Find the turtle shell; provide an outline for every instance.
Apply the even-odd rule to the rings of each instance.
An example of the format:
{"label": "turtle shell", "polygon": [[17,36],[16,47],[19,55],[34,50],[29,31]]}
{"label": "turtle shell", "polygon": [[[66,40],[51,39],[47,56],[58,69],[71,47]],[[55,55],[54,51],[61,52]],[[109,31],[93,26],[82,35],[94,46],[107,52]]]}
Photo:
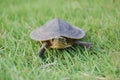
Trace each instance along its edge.
{"label": "turtle shell", "polygon": [[84,31],[76,27],[72,26],[66,22],[63,21],[57,18],[54,18],[54,19],[47,22],[46,24],[39,28],[34,30],[30,33],[30,37],[34,40],[39,41],[44,41],[52,39],[58,37],[62,36],[65,37],[73,39],[79,39],[84,37],[85,35]]}

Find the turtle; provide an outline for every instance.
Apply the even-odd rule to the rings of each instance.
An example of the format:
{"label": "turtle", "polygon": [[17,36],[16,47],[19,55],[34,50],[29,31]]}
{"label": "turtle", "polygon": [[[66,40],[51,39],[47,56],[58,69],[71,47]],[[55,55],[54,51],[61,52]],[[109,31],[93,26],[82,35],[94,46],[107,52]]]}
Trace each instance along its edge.
{"label": "turtle", "polygon": [[88,42],[83,42],[79,40],[85,36],[85,32],[81,29],[75,26],[73,26],[68,23],[64,21],[59,19],[60,18],[54,18],[54,19],[47,21],[45,24],[38,28],[32,31],[30,34],[31,39],[33,39],[34,40],[42,43],[42,45],[39,52],[39,57],[42,57],[44,53],[46,48],[51,48],[62,49],[70,47],[74,44],[75,44],[79,45],[83,47],[90,48],[92,47],[92,44]]}

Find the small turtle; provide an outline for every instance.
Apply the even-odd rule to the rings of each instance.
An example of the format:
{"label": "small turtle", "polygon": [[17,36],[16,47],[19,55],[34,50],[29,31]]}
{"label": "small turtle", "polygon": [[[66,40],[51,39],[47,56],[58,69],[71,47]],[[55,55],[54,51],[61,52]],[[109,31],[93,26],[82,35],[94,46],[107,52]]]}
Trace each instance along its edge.
{"label": "small turtle", "polygon": [[74,27],[67,23],[57,18],[55,18],[51,20],[46,23],[46,24],[39,28],[34,30],[30,33],[30,37],[34,40],[42,42],[42,47],[40,49],[39,54],[40,58],[43,54],[45,50],[45,48],[55,48],[60,49],[69,47],[73,45],[73,44],[77,44],[83,47],[90,48],[91,48],[91,43],[86,42],[82,42],[78,40],[82,38],[85,36],[85,32],[82,30],[76,27]]}

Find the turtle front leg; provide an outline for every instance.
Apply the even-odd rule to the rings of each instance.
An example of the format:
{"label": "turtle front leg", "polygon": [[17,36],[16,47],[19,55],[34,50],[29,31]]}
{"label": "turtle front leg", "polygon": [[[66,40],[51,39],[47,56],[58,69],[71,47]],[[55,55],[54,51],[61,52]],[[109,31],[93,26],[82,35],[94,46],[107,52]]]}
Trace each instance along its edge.
{"label": "turtle front leg", "polygon": [[42,45],[42,47],[40,49],[39,53],[39,57],[42,57],[45,51],[45,49],[48,45],[47,41],[46,43],[45,41]]}
{"label": "turtle front leg", "polygon": [[75,44],[79,45],[79,46],[88,48],[89,50],[92,46],[92,44],[88,42],[75,41]]}

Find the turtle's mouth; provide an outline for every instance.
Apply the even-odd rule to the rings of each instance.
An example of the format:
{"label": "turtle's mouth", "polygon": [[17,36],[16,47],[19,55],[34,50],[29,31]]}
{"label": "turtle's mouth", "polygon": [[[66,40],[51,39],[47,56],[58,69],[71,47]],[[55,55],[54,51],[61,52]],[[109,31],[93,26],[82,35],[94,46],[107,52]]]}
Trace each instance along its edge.
{"label": "turtle's mouth", "polygon": [[51,48],[64,48],[68,46],[66,39],[67,38],[61,37],[56,37],[58,38],[54,38],[51,42],[52,45]]}

